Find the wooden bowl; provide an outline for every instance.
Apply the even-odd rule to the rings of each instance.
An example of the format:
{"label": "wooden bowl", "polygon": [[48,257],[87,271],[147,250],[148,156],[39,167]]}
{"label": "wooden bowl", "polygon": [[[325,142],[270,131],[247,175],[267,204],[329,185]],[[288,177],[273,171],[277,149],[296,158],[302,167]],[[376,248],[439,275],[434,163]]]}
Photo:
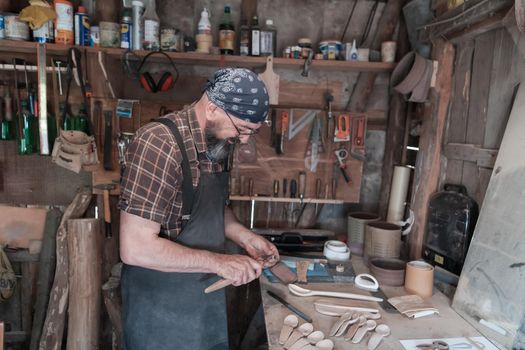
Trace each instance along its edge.
{"label": "wooden bowl", "polygon": [[403,286],[404,284],[406,264],[403,260],[398,259],[380,258],[374,258],[370,260],[370,272],[378,281],[380,285],[395,286]]}

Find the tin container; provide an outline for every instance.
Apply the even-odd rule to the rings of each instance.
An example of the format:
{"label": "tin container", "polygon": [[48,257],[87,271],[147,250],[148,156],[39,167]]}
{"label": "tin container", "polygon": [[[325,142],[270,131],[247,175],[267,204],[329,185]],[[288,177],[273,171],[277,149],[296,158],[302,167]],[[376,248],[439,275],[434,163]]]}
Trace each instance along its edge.
{"label": "tin container", "polygon": [[90,46],[90,26],[89,17],[85,10],[86,9],[79,5],[79,12],[76,13],[74,17],[75,35],[75,45],[86,46]]}
{"label": "tin container", "polygon": [[132,20],[131,16],[123,16],[121,21],[120,24],[120,47],[126,49],[130,49],[132,44]]}
{"label": "tin container", "polygon": [[4,39],[5,37],[5,29],[4,14],[2,13],[0,13],[0,39]]}
{"label": "tin container", "polygon": [[103,21],[99,23],[100,33],[100,47],[111,47],[116,48],[120,47],[120,24],[112,22],[105,22]]}
{"label": "tin container", "polygon": [[18,15],[13,14],[9,14],[4,16],[5,30],[5,39],[15,40],[28,41],[29,39],[30,29],[26,22],[20,21]]}
{"label": "tin container", "polygon": [[34,30],[33,31],[33,40],[34,42],[45,43],[53,43],[54,41],[54,28],[53,21],[49,21],[45,23],[41,26],[41,27]]}
{"label": "tin container", "polygon": [[342,50],[342,44],[340,41],[332,40],[321,41],[319,48],[321,52],[323,55],[323,59],[328,60],[336,60],[340,54]]}
{"label": "tin container", "polygon": [[160,40],[161,50],[164,51],[177,51],[178,35],[178,30],[171,28],[164,28],[160,30]]}

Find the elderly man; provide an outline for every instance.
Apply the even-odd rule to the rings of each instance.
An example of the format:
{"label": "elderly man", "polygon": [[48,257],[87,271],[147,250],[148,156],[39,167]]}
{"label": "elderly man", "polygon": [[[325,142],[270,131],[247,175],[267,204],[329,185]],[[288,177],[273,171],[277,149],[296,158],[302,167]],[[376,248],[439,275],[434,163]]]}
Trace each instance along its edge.
{"label": "elderly man", "polygon": [[[177,113],[168,115],[140,129],[127,151],[127,161],[122,180],[122,193],[119,204],[121,215],[120,253],[124,265],[122,277],[123,318],[125,345],[126,350],[169,349],[228,349],[227,319],[224,290],[205,295],[203,290],[215,281],[217,275],[232,282],[236,286],[248,283],[260,276],[262,268],[269,264],[267,256],[279,256],[275,246],[238,223],[226,203],[228,192],[228,172],[230,155],[236,142],[246,143],[251,135],[255,134],[268,114],[268,95],[263,83],[254,73],[246,69],[228,69],[218,70],[209,81],[201,98],[189,107]],[[224,243],[226,238],[236,243],[246,251],[248,255],[224,255]]]}

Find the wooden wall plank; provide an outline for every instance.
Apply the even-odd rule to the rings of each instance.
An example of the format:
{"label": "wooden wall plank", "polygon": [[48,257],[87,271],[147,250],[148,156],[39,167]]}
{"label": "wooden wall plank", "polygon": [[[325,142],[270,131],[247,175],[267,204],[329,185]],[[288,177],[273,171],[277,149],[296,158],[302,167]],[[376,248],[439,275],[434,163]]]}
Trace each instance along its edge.
{"label": "wooden wall plank", "polygon": [[441,148],[452,88],[452,76],[455,51],[452,44],[439,40],[434,45],[433,58],[439,61],[440,67],[437,76],[436,86],[431,92],[430,105],[423,121],[420,148],[417,158],[413,192],[414,194],[411,205],[415,215],[415,222],[409,237],[410,253],[410,258],[417,258],[421,257],[428,210],[428,201],[430,197],[437,189],[440,173]]}

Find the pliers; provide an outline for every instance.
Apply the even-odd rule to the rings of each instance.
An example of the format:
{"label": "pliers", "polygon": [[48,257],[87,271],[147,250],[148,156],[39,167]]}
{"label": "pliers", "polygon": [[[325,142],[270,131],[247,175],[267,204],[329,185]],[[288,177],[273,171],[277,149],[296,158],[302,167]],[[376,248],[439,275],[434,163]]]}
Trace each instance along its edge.
{"label": "pliers", "polygon": [[420,344],[416,346],[418,349],[425,350],[449,350],[449,346],[446,342],[438,340],[437,340],[435,341],[434,341],[430,344]]}

